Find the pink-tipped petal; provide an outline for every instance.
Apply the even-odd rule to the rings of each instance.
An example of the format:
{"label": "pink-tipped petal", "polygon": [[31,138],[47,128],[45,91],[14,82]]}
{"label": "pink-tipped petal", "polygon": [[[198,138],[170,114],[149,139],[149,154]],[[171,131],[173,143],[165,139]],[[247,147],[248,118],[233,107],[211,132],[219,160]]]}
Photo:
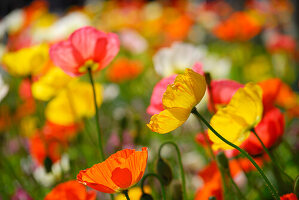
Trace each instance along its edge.
{"label": "pink-tipped petal", "polygon": [[105,38],[106,36],[107,35],[103,32],[97,30],[97,29],[87,26],[89,27],[84,27],[77,30],[70,35],[69,39],[75,49],[80,53],[82,57],[85,61],[93,58],[94,56],[95,50],[97,46],[97,43],[100,38]]}
{"label": "pink-tipped petal", "polygon": [[108,65],[117,54],[119,51],[120,47],[120,43],[119,39],[117,35],[113,33],[108,33],[107,36],[107,40],[108,42],[106,48],[106,54],[101,63],[100,69],[102,69]]}
{"label": "pink-tipped petal", "polygon": [[192,70],[195,71],[197,73],[202,74],[200,75],[204,75],[204,72],[202,63],[198,62],[197,62],[193,65]]}
{"label": "pink-tipped petal", "polygon": [[173,75],[166,78],[164,78],[157,83],[153,90],[152,97],[151,95],[150,105],[147,109],[147,113],[151,115],[157,114],[164,110],[162,102],[163,94],[164,94],[166,90],[168,85],[173,83],[177,75]]}
{"label": "pink-tipped petal", "polygon": [[80,75],[77,68],[80,66],[83,61],[80,55],[73,47],[71,43],[68,40],[52,45],[49,51],[50,57],[54,64],[62,69],[63,71],[71,76],[76,76]]}

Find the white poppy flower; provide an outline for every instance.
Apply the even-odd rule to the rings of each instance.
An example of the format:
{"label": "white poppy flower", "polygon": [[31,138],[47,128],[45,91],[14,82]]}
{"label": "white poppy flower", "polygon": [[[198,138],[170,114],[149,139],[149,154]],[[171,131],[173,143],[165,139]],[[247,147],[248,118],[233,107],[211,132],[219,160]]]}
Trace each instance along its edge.
{"label": "white poppy flower", "polygon": [[7,94],[9,90],[9,86],[6,84],[5,84],[1,75],[0,73],[0,102],[2,101]]}

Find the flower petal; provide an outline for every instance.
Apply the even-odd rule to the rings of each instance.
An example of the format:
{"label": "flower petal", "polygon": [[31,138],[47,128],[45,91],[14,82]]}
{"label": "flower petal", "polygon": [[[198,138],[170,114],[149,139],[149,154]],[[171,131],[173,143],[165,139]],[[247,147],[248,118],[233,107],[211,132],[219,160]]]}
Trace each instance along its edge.
{"label": "flower petal", "polygon": [[153,131],[162,134],[167,133],[177,128],[183,124],[188,118],[190,114],[190,110],[189,110],[182,108],[170,108],[163,111],[158,114],[152,116],[151,120],[147,126]]}

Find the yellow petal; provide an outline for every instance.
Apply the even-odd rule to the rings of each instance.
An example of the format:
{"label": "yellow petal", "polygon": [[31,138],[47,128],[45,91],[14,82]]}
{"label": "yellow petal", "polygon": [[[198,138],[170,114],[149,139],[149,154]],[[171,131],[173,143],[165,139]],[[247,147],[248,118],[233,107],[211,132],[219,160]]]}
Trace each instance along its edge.
{"label": "yellow petal", "polygon": [[67,85],[73,78],[64,73],[61,69],[57,67],[54,67],[49,70],[47,74],[46,74],[37,81],[33,83],[32,88],[32,92],[34,97],[40,100],[46,101],[57,94],[59,90],[60,90],[66,87]]}
{"label": "yellow petal", "polygon": [[47,44],[41,44],[32,47],[26,48],[24,48],[15,52],[8,52],[3,55],[2,60],[3,63],[7,69],[9,73],[10,73],[17,76],[26,76],[39,73],[40,71],[45,65],[49,58],[49,54],[48,52],[49,48]]}
{"label": "yellow petal", "polygon": [[174,107],[188,109],[191,111],[192,108],[198,104],[203,97],[206,89],[206,84],[204,76],[201,75],[197,73],[190,69],[186,69],[184,74],[181,74],[177,76],[173,84],[169,85],[168,86],[166,92],[164,93],[162,101],[165,108],[165,109],[170,108],[176,108]]}
{"label": "yellow petal", "polygon": [[[249,130],[255,126],[261,119],[263,110],[262,101],[262,92],[261,88],[257,85],[252,83],[247,83],[244,88],[241,88],[235,93],[230,102],[227,106],[218,110],[217,112],[212,118],[210,122],[213,128],[224,137],[224,138],[238,146],[249,136]],[[209,129],[208,133],[210,138],[213,142],[213,149],[233,149],[221,140],[216,136]]]}
{"label": "yellow petal", "polygon": [[[76,81],[72,81],[74,82],[69,83],[68,87],[60,92],[57,96],[52,99],[48,104],[45,111],[46,117],[49,120],[58,124],[65,125],[69,125],[79,120],[84,117],[90,117],[94,116],[95,112],[92,88],[91,84],[84,82]],[[95,86],[97,97],[97,105],[99,106],[102,101],[102,88],[99,84],[95,84]]]}
{"label": "yellow petal", "polygon": [[183,124],[188,118],[190,114],[190,111],[186,109],[182,108],[170,108],[163,111],[158,114],[152,116],[151,120],[147,126],[154,132],[156,132],[162,134],[167,133],[177,128]]}

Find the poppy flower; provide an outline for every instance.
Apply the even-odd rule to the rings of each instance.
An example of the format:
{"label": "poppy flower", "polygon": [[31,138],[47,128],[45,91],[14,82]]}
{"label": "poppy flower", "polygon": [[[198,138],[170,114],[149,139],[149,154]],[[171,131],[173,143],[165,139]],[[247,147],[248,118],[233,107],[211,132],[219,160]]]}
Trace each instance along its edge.
{"label": "poppy flower", "polygon": [[[257,85],[252,83],[248,83],[242,88],[241,88],[235,93],[227,106],[223,108],[220,108],[212,118],[210,122],[211,126],[217,131],[226,139],[238,146],[241,145],[244,140],[247,139],[250,133],[250,129],[254,128],[258,124],[262,117],[263,110],[262,99],[262,89]],[[208,132],[209,137],[213,143],[212,147],[216,150],[221,149],[225,150],[228,149],[232,149],[232,147],[228,145],[216,136],[209,129]]]}
{"label": "poppy flower", "polygon": [[84,27],[75,31],[71,34],[67,40],[59,42],[51,46],[50,51],[50,56],[55,65],[61,68],[63,71],[71,76],[79,76],[87,72],[87,69],[90,67],[93,71],[97,71],[102,69],[107,66],[116,55],[119,50],[119,40],[117,35],[113,33],[105,33],[96,29],[92,27]]}
{"label": "poppy flower", "polygon": [[32,81],[30,79],[26,78],[22,80],[19,86],[19,95],[21,99],[25,101],[30,99],[34,99],[32,97],[32,89],[31,91]]}
{"label": "poppy flower", "polygon": [[121,58],[117,60],[116,60],[108,70],[107,72],[107,76],[110,81],[118,83],[133,79],[135,78],[142,72],[143,68],[142,64],[138,61],[129,60],[125,58]]}
{"label": "poppy flower", "polygon": [[30,138],[29,143],[29,148],[30,154],[34,159],[37,163],[39,165],[43,165],[45,160],[47,157],[51,159],[52,163],[54,163],[60,160],[62,151],[66,146],[66,143],[62,143],[58,141],[50,136],[46,135],[41,131],[39,130]]}
{"label": "poppy flower", "polygon": [[3,63],[8,72],[16,76],[25,76],[34,75],[38,74],[41,70],[46,64],[48,60],[49,56],[48,55],[48,50],[49,48],[47,44],[41,44],[39,45],[38,45],[26,48],[23,48],[17,51],[13,52],[8,52],[3,55],[2,60]]}
{"label": "poppy flower", "polygon": [[205,77],[197,73],[190,69],[186,69],[184,73],[177,76],[173,84],[167,86],[166,92],[164,93],[162,101],[163,102],[164,110],[158,114],[152,115],[150,122],[146,125],[153,131],[162,134],[167,133],[177,128],[183,124],[188,118],[190,114],[192,109],[200,102],[203,97],[205,93],[206,87]]}
{"label": "poppy flower", "polygon": [[91,191],[87,191],[85,187],[81,184],[74,180],[72,180],[62,183],[59,184],[49,192],[46,196],[44,200],[60,200],[64,199],[81,200],[95,200],[96,198],[96,192],[92,190]]}
{"label": "poppy flower", "polygon": [[239,88],[243,87],[243,85],[235,81],[231,80],[212,80],[210,85],[209,92],[209,102],[208,106],[209,110],[213,111],[214,110],[216,111],[219,108],[224,106],[228,104],[232,97]]}
{"label": "poppy flower", "polygon": [[219,38],[226,41],[246,41],[252,38],[258,34],[261,30],[261,24],[253,16],[248,13],[244,12],[234,12],[229,18],[224,21],[220,23],[214,28],[213,33]]}
{"label": "poppy flower", "polygon": [[[255,130],[266,146],[268,148],[272,147],[281,137],[284,131],[284,119],[283,115],[280,110],[274,107],[274,105],[281,89],[282,83],[280,79],[275,78],[269,79],[259,82],[258,85],[262,88],[263,94],[262,93],[263,108],[263,118],[255,128]],[[210,93],[210,102],[212,99],[216,109],[226,105],[230,101],[232,97],[238,89],[244,87],[243,85],[237,82],[229,80],[222,80],[218,81],[212,81]],[[254,134],[252,132],[249,137],[242,143],[241,148],[245,149],[249,154],[254,155],[260,154],[264,150]],[[234,150],[228,154],[238,155],[238,151]],[[211,102],[209,106],[211,108]]]}
{"label": "poppy flower", "polygon": [[[202,178],[204,185],[197,191],[195,196],[195,200],[209,199],[210,196],[215,196],[217,200],[222,200],[223,198],[223,190],[222,185],[221,174],[215,161],[213,161],[208,165],[201,170],[198,174],[198,176]],[[235,180],[237,184],[243,184],[237,181],[240,174],[254,170],[255,170],[255,167],[251,164],[249,160],[244,158],[240,158],[242,159],[234,159],[229,161],[229,167],[230,173],[233,179],[235,179]],[[263,164],[260,159],[255,159],[259,166]]]}
{"label": "poppy flower", "polygon": [[[282,136],[284,132],[284,117],[283,115],[278,108],[273,107],[272,109],[268,109],[266,113],[264,113],[263,117],[259,124],[255,127],[255,130],[258,135],[261,139],[266,147],[269,148],[276,144]],[[260,154],[263,150],[263,149],[260,143],[254,134],[250,134],[250,136],[244,142],[241,146],[244,150],[246,150],[249,154],[254,155]]]}
{"label": "poppy flower", "polygon": [[168,85],[172,84],[177,76],[178,75],[174,75],[164,78],[157,83],[154,88],[152,94],[149,107],[147,109],[147,113],[151,115],[157,114],[162,111],[164,110],[162,101],[163,95],[164,94],[166,90]]}
{"label": "poppy flower", "polygon": [[1,73],[0,75],[0,102],[4,99],[7,94],[9,90],[9,86],[4,82]]}
{"label": "poppy flower", "polygon": [[[60,125],[70,125],[75,123],[84,117],[92,117],[95,113],[95,109],[93,103],[93,94],[91,85],[89,83],[75,80],[70,82],[67,87],[58,93],[47,105],[45,111],[45,115],[47,120]],[[97,96],[97,106],[101,105],[102,101],[102,88],[100,84],[95,84],[95,88]]]}
{"label": "poppy flower", "polygon": [[101,192],[108,193],[114,193],[119,192],[127,189],[139,182],[143,175],[146,167],[148,155],[148,151],[146,147],[142,147],[142,151],[137,151],[129,149],[125,149],[117,152],[109,157],[104,162],[96,164],[90,168],[85,170],[81,170],[77,176],[77,180],[81,183]]}
{"label": "poppy flower", "polygon": [[34,135],[30,138],[29,143],[30,143],[29,147],[31,156],[36,160],[38,164],[43,165],[45,158],[48,156],[51,160],[54,163],[59,160],[63,151],[68,145],[69,140],[76,134],[78,129],[77,125],[73,124],[68,126],[59,125],[52,122],[47,121],[43,128],[41,130],[37,130]]}
{"label": "poppy flower", "polygon": [[293,55],[296,49],[296,40],[291,36],[278,33],[274,33],[273,35],[272,33],[266,42],[266,46],[268,50],[272,53],[281,52],[286,52]]}
{"label": "poppy flower", "polygon": [[73,79],[69,76],[63,72],[60,68],[56,67],[51,67],[46,74],[42,76],[36,81],[32,84],[32,93],[34,97],[35,98],[39,100],[46,101],[53,97],[54,96],[62,89],[66,87],[68,83]]}
{"label": "poppy flower", "polygon": [[288,193],[290,194],[286,194],[280,197],[280,200],[298,200],[297,196],[293,193]]}
{"label": "poppy flower", "polygon": [[[164,110],[162,101],[163,95],[165,92],[167,88],[167,86],[174,82],[174,81],[177,76],[176,74],[175,74],[168,77],[164,78],[157,83],[154,88],[152,94],[149,107],[147,109],[147,113],[152,115],[157,114],[162,111]],[[192,68],[192,70],[202,75],[203,75],[204,71],[203,73],[202,65],[199,63],[195,63],[195,64]]]}
{"label": "poppy flower", "polygon": [[153,60],[154,66],[157,73],[163,77],[167,77],[177,73],[184,72],[185,69],[189,66],[193,66],[198,62],[202,60],[206,55],[206,51],[204,47],[199,48],[191,44],[185,43],[176,42],[170,47],[166,47],[161,49],[154,55]]}

